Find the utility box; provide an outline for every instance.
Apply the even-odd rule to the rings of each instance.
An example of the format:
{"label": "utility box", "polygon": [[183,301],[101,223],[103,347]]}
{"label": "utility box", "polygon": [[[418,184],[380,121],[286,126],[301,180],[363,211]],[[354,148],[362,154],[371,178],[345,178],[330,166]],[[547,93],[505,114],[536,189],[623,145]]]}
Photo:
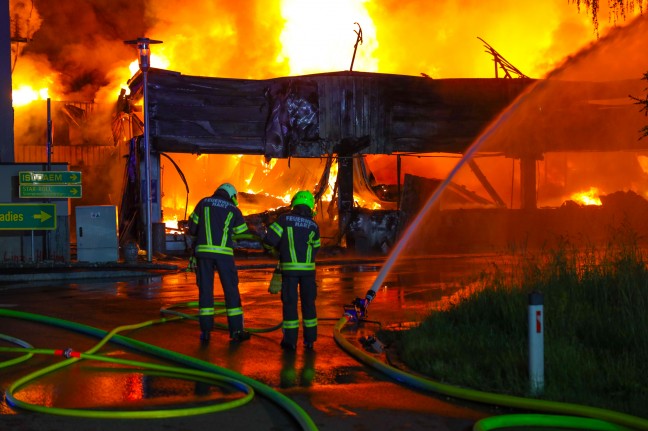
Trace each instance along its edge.
{"label": "utility box", "polygon": [[98,206],[79,206],[75,207],[76,223],[77,251],[77,260],[87,262],[114,262],[118,261],[119,252],[118,237],[118,230],[117,207],[108,205],[102,205]]}

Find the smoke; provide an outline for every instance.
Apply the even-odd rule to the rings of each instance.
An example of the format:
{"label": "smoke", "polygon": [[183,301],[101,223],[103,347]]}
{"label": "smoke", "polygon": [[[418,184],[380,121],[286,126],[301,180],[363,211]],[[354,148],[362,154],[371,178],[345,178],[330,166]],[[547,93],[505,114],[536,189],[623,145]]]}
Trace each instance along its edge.
{"label": "smoke", "polygon": [[194,75],[244,78],[267,78],[285,74],[287,70],[276,58],[280,49],[278,35],[283,24],[280,17],[279,4],[277,0],[230,1],[226,0],[194,2],[188,3],[181,0],[163,0],[147,2],[147,16],[152,24],[147,33],[149,37],[163,41],[162,45],[156,45],[154,49],[170,60],[170,69]]}
{"label": "smoke", "polygon": [[95,0],[91,2],[80,0],[71,0],[63,2],[53,2],[45,0],[34,0],[33,5],[42,19],[42,25],[34,34],[32,40],[25,46],[23,54],[17,62],[28,62],[33,57],[46,57],[51,67],[51,78],[60,93],[55,95],[62,99],[73,100],[93,101],[99,89],[109,84],[109,74],[114,68],[127,66],[129,59],[135,58],[132,49],[123,45],[123,40],[133,35],[137,36],[145,30],[144,17],[144,5],[143,1],[109,0]]}
{"label": "smoke", "polygon": [[[483,204],[478,211],[461,211],[471,206],[453,207],[446,205],[453,191],[448,187],[426,204],[428,211],[420,215],[415,234],[403,246],[403,257],[452,250],[477,252],[492,251],[505,252],[520,247],[531,249],[554,247],[560,240],[588,245],[609,241],[610,232],[623,227],[632,229],[645,241],[645,212],[648,207],[648,173],[644,170],[648,144],[639,131],[648,120],[629,96],[645,98],[646,84],[642,79],[648,68],[648,59],[641,54],[648,51],[648,17],[639,16],[620,27],[611,30],[597,41],[565,59],[560,66],[522,95],[493,122],[475,142],[449,180],[465,186],[484,198],[493,197],[477,177],[469,160],[477,164],[489,183],[508,208],[521,211],[502,210]],[[614,207],[581,207],[577,212],[572,196],[596,189],[600,198],[614,196]],[[524,168],[531,187],[525,187],[521,172]],[[528,204],[528,195],[534,198],[538,211]]]}
{"label": "smoke", "polygon": [[[17,63],[38,63],[40,75],[48,75],[56,97],[68,100],[100,101],[97,96],[117,98],[119,88],[130,76],[127,66],[137,58],[134,49],[122,41],[143,37],[162,40],[162,44],[152,46],[152,53],[166,58],[169,69],[195,75],[262,79],[290,74],[290,55],[305,55],[304,51],[286,52],[281,44],[288,44],[285,34],[312,44],[310,51],[323,53],[344,27],[348,32],[346,49],[337,49],[344,65],[349,63],[355,41],[353,18],[348,13],[344,18],[348,23],[327,22],[326,26],[316,26],[327,12],[324,4],[316,0],[299,3],[302,15],[289,14],[286,9],[298,7],[286,0],[256,0],[243,2],[231,0],[184,2],[180,0],[67,0],[63,3],[44,0],[11,0],[12,37],[28,37],[29,43],[14,44]],[[373,1],[357,0],[357,6],[366,9],[355,18],[366,29],[364,43],[358,47],[358,57],[354,69],[416,75],[424,73],[436,78],[465,77],[493,77],[493,64],[477,37],[484,39],[527,76],[540,77],[552,69],[566,57],[596,39],[591,19],[586,11],[579,11],[575,4],[561,0],[534,2],[502,1],[496,8],[486,2],[464,0],[439,2],[390,0]],[[296,20],[327,35],[318,41],[309,33],[288,33]],[[340,70],[334,65],[327,67],[316,62],[321,71]],[[603,24],[601,33],[612,27],[614,23]],[[600,16],[606,16],[606,6],[601,5]],[[44,58],[51,70],[43,71]],[[368,27],[375,26],[375,35]]]}
{"label": "smoke", "polygon": [[[579,10],[573,2],[558,0],[538,2],[500,1],[495,8],[492,3],[473,0],[431,2],[423,0],[352,0],[345,1],[299,0],[216,0],[187,2],[179,0],[69,0],[59,2],[48,0],[10,0],[12,37],[26,37],[27,42],[12,44],[15,66],[12,78],[14,89],[26,84],[38,91],[45,89],[53,100],[93,102],[110,105],[96,110],[94,126],[83,137],[85,143],[104,144],[110,134],[110,114],[120,90],[134,73],[129,67],[137,58],[135,49],[123,42],[144,36],[164,42],[151,46],[153,66],[177,71],[187,75],[263,79],[304,72],[326,72],[348,67],[356,40],[354,21],[363,27],[364,41],[359,46],[353,70],[414,75],[425,73],[433,78],[494,77],[493,63],[478,37],[483,38],[511,63],[530,77],[542,77],[581,49],[597,40],[588,10]],[[43,108],[32,104],[18,109],[14,95],[16,111],[15,140],[17,145],[43,142]],[[422,160],[406,159],[402,165],[413,172],[433,172],[440,178],[454,166],[455,159],[431,168]],[[624,70],[623,63],[634,57],[628,44],[628,57],[619,65],[606,64],[604,68],[611,75]],[[606,34],[616,23],[602,21],[600,34]],[[178,191],[167,191],[183,200],[183,187],[177,180]],[[600,16],[607,16],[606,5],[601,5]],[[591,77],[599,73],[599,68],[590,70]],[[393,180],[394,173],[383,176]],[[570,61],[577,62],[577,54]],[[394,163],[386,163],[390,170]]]}

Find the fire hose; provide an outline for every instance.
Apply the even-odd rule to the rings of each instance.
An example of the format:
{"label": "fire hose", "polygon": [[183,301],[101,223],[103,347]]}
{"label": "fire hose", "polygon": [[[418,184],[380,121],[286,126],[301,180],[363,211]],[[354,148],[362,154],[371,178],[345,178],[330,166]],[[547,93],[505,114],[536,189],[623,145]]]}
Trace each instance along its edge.
{"label": "fire hose", "polygon": [[[175,304],[161,309],[160,312],[164,314],[174,315],[180,317],[191,320],[198,320],[197,314],[191,314],[175,310],[178,308],[196,308],[199,306],[198,301],[191,301],[189,302]],[[282,326],[282,321],[277,324],[266,328],[253,328],[245,327],[246,331],[253,333],[262,333],[271,332],[280,329]],[[222,329],[228,329],[228,325],[218,322],[214,322],[214,325]],[[224,308],[220,310],[215,310],[214,315],[219,315],[227,313]],[[214,306],[220,306],[224,307],[225,303],[221,301],[214,302]]]}
{"label": "fire hose", "polygon": [[[87,352],[77,352],[71,349],[35,349],[27,347],[0,349],[1,351],[24,352],[29,355],[38,354],[48,354],[65,357],[64,361],[45,368],[22,378],[8,388],[5,395],[9,403],[14,406],[41,412],[62,415],[96,418],[130,418],[135,419],[183,416],[207,413],[231,408],[247,403],[256,391],[283,408],[306,430],[317,430],[316,425],[304,410],[288,397],[264,384],[236,372],[199,359],[117,334],[123,330],[136,329],[183,318],[179,316],[119,327],[110,332],[65,320],[52,317],[0,308],[0,317],[16,318],[51,325],[102,339],[99,343]],[[234,387],[245,393],[243,397],[224,404],[194,407],[185,409],[132,411],[70,409],[40,406],[23,402],[15,397],[14,393],[31,381],[82,359],[89,359],[128,365],[164,375],[214,384],[226,384]],[[188,368],[159,365],[125,360],[94,353],[109,341],[133,350],[184,365]],[[26,346],[26,343],[16,340],[15,344]]]}
{"label": "fire hose", "polygon": [[421,390],[445,395],[460,399],[493,405],[506,406],[528,411],[537,411],[556,414],[555,415],[521,414],[496,416],[480,420],[473,426],[473,431],[484,431],[515,426],[551,426],[556,427],[608,431],[648,430],[648,420],[623,413],[593,407],[491,393],[444,384],[410,374],[394,367],[356,347],[343,336],[342,331],[348,323],[357,323],[363,319],[357,316],[367,316],[367,302],[357,299],[353,304],[345,306],[345,314],[334,327],[334,339],[345,351],[363,363],[385,374],[399,382]]}

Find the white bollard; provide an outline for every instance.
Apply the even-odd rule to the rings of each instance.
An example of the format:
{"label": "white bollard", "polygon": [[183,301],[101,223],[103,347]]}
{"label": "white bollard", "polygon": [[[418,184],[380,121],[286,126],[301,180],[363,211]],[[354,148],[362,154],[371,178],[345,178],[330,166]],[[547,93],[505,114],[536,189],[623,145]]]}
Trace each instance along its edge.
{"label": "white bollard", "polygon": [[528,322],[528,342],[529,344],[528,355],[530,386],[530,391],[532,395],[540,395],[544,390],[544,328],[543,305],[543,293],[536,291],[529,293]]}

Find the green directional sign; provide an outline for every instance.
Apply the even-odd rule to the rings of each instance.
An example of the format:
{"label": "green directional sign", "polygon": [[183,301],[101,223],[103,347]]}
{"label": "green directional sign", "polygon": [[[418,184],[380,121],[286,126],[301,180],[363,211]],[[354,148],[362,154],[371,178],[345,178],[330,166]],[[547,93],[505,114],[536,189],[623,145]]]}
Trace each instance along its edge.
{"label": "green directional sign", "polygon": [[81,172],[77,171],[19,171],[19,184],[81,184]]}
{"label": "green directional sign", "polygon": [[82,198],[82,185],[77,185],[55,184],[50,185],[34,184],[19,184],[19,198]]}
{"label": "green directional sign", "polygon": [[0,204],[0,230],[56,230],[56,204],[15,204]]}

